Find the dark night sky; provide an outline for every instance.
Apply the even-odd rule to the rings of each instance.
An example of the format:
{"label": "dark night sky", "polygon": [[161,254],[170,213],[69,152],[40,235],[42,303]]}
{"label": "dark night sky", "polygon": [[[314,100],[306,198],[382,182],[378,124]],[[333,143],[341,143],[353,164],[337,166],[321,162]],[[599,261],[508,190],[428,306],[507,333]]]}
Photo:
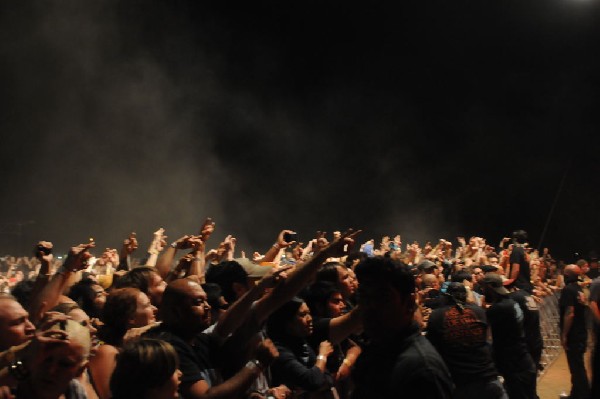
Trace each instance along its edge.
{"label": "dark night sky", "polygon": [[[569,259],[573,253],[599,249],[598,175],[600,0],[365,2],[359,4],[337,1],[257,2],[141,1],[3,2],[0,6],[0,113],[2,189],[0,204],[0,253],[18,253],[40,239],[51,240],[62,250],[93,235],[101,248],[118,245],[131,229],[137,231],[144,250],[154,229],[163,226],[171,238],[194,232],[207,215],[218,222],[214,246],[228,233],[238,237],[240,250],[265,250],[282,228],[294,228],[307,241],[316,230],[363,228],[360,241],[400,233],[406,241],[480,235],[495,244],[517,227],[529,231],[532,245],[538,246],[556,196],[560,192],[543,241],[559,257]],[[15,223],[23,223],[20,236]]]}

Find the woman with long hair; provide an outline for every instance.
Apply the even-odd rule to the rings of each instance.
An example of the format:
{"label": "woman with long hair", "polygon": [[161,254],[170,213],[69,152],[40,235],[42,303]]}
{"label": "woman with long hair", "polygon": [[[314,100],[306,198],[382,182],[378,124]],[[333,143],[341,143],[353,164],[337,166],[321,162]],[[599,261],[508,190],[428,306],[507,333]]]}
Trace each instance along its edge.
{"label": "woman with long hair", "polygon": [[102,343],[98,348],[96,354],[90,361],[90,370],[93,384],[100,399],[107,399],[111,397],[109,385],[110,376],[116,365],[116,355],[123,344],[123,340],[128,330],[132,328],[139,328],[154,324],[156,320],[156,314],[157,308],[151,304],[147,295],[135,288],[123,288],[111,290],[102,312],[101,320],[104,324],[100,328],[97,334]]}

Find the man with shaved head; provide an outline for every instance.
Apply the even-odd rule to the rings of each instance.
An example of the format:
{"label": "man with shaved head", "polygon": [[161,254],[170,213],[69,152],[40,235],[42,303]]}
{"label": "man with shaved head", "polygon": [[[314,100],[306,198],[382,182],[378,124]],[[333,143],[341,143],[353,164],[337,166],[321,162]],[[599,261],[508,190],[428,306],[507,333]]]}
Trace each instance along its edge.
{"label": "man with shaved head", "polygon": [[[148,335],[167,341],[175,348],[179,357],[179,368],[182,373],[180,391],[185,398],[218,398],[241,397],[263,369],[269,365],[278,354],[272,342],[261,343],[256,349],[254,359],[248,362],[245,366],[229,379],[223,380],[219,371],[219,365],[215,364],[214,360],[219,358],[222,342],[229,332],[224,333],[217,328],[211,333],[203,333],[211,324],[211,308],[207,301],[207,296],[199,283],[187,278],[172,281],[165,290],[159,312],[163,323],[157,330],[148,332]],[[223,318],[220,324],[226,324]]]}
{"label": "man with shaved head", "polygon": [[560,318],[561,342],[565,350],[571,376],[571,382],[572,386],[571,391],[570,398],[577,399],[586,399],[590,397],[590,389],[584,363],[584,354],[586,350],[587,342],[587,332],[585,316],[586,307],[586,303],[583,291],[578,282],[581,271],[580,267],[574,264],[570,264],[565,267],[564,271],[565,287],[563,288],[559,302]]}

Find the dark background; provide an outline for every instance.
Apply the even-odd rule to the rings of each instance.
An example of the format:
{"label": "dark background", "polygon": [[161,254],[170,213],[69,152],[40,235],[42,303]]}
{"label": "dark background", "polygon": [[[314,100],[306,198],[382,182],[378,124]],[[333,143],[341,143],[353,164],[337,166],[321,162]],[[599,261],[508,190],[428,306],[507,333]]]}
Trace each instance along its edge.
{"label": "dark background", "polygon": [[74,1],[2,2],[0,6],[0,164],[3,180],[0,204],[0,253],[22,254],[40,239],[54,241],[58,252],[94,236],[100,248],[117,246],[130,231],[137,231],[143,252],[154,230],[164,226],[171,240],[196,230],[207,215],[218,222],[212,248],[228,233],[238,237],[238,249],[265,251],[283,227],[297,230],[301,240],[309,240],[316,230],[363,228],[359,241],[400,233],[404,242],[483,236],[493,245],[516,228],[528,230],[533,247],[549,247],[556,257],[571,261],[575,251],[587,255],[598,247],[598,155],[600,57],[600,2],[595,0],[371,2],[305,1],[202,2],[198,1]]}

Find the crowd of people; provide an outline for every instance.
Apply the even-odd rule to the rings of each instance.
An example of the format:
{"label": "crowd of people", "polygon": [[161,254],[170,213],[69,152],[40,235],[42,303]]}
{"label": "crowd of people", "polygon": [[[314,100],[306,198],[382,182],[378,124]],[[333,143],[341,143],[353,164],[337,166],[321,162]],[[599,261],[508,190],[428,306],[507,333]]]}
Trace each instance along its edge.
{"label": "crowd of people", "polygon": [[[147,250],[141,257],[135,232],[125,239],[121,248],[97,252],[93,240],[73,247],[64,259],[54,258],[52,242],[41,241],[35,245],[35,257],[4,257],[0,264],[0,398],[70,399],[175,398],[325,398],[346,399],[408,397],[439,398],[537,398],[536,381],[543,364],[539,306],[546,296],[559,296],[561,342],[566,352],[572,379],[571,398],[599,398],[598,372],[588,381],[583,355],[588,346],[587,331],[594,326],[596,342],[600,333],[600,279],[597,259],[583,259],[568,265],[554,259],[546,248],[541,253],[529,246],[526,232],[517,230],[494,247],[480,237],[457,237],[455,242],[448,241],[403,243],[400,235],[360,241],[361,231],[318,232],[306,243],[297,242],[295,232],[283,229],[264,253],[236,254],[236,238],[230,235],[209,250],[216,225],[208,218],[195,234],[185,235],[168,244],[164,229],[157,229]],[[595,350],[592,368],[597,371],[599,352]]]}

